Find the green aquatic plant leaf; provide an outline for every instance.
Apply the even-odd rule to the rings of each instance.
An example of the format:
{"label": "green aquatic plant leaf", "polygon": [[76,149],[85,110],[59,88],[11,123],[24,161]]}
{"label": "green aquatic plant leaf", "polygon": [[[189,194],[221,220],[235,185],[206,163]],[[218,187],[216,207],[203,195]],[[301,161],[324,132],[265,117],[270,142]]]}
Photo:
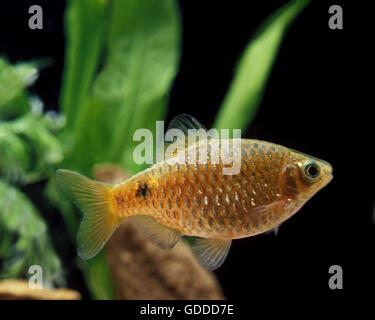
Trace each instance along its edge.
{"label": "green aquatic plant leaf", "polygon": [[22,139],[7,125],[0,124],[0,175],[4,180],[14,182],[25,181],[26,179],[28,169],[30,165],[30,156],[26,145]]}
{"label": "green aquatic plant leaf", "polygon": [[132,158],[133,146],[133,134],[136,129],[143,128],[151,129],[155,127],[155,121],[164,119],[167,95],[176,73],[179,59],[180,31],[180,25],[178,9],[174,0],[150,0],[146,2],[135,0],[113,0],[112,5],[112,16],[109,29],[109,35],[103,69],[95,81],[91,98],[85,105],[82,117],[79,117],[74,136],[78,141],[74,149],[81,152],[72,154],[74,165],[88,174],[92,164],[100,162],[122,163],[129,171],[135,171],[143,169],[136,166]]}
{"label": "green aquatic plant leaf", "polygon": [[310,0],[294,0],[285,5],[271,16],[260,29],[248,45],[239,61],[236,72],[229,89],[215,120],[214,125],[217,129],[229,129],[234,128],[245,129],[254,117],[262,96],[269,75],[284,35],[288,27],[301,11],[307,4]]}
{"label": "green aquatic plant leaf", "polygon": [[75,244],[76,237],[78,229],[79,222],[79,218],[76,211],[77,210],[72,203],[66,196],[62,196],[62,191],[57,183],[55,175],[55,171],[53,171],[52,175],[49,179],[44,190],[44,194],[50,203],[52,205],[59,210],[63,218],[73,244]]}
{"label": "green aquatic plant leaf", "polygon": [[66,53],[63,81],[60,99],[61,110],[66,116],[68,121],[67,128],[72,128],[80,113],[82,107],[85,103],[90,93],[93,81],[99,66],[99,62],[104,46],[104,35],[109,18],[108,13],[108,0],[70,0],[67,7],[65,15]]}
{"label": "green aquatic plant leaf", "polygon": [[63,149],[61,141],[46,127],[46,121],[43,115],[39,116],[29,113],[21,117],[10,121],[0,122],[0,177],[5,180],[11,182],[24,183],[34,183],[45,177],[50,169],[63,160]]}
{"label": "green aquatic plant leaf", "polygon": [[115,299],[114,290],[112,280],[110,274],[110,270],[107,261],[106,247],[102,249],[94,258],[88,261],[81,261],[82,267],[86,271],[85,274],[90,291],[92,294],[94,299],[103,300],[110,300]]}
{"label": "green aquatic plant leaf", "polygon": [[60,260],[51,244],[46,225],[37,210],[29,200],[26,195],[14,187],[1,180],[0,181],[0,278],[16,278],[29,276],[28,271],[30,266],[35,265],[41,266],[43,271],[43,285],[46,287],[61,286],[66,285]]}
{"label": "green aquatic plant leaf", "polygon": [[9,64],[4,58],[0,57],[0,120],[6,120],[23,114],[30,110],[30,106],[25,89],[26,87],[34,82],[38,75],[38,69],[31,63],[20,63],[13,65]]}
{"label": "green aquatic plant leaf", "polygon": [[[143,2],[136,0],[113,0],[109,8],[110,13],[105,20],[108,24],[109,36],[105,45],[105,56],[102,70],[94,82],[93,89],[91,90],[92,79],[96,65],[97,53],[88,52],[80,54],[77,50],[101,50],[103,43],[96,42],[102,37],[103,27],[100,20],[97,26],[89,26],[95,19],[89,21],[85,20],[78,22],[86,25],[79,26],[79,30],[87,30],[82,33],[90,33],[92,42],[88,45],[83,42],[74,44],[68,39],[74,35],[68,32],[67,67],[73,69],[65,73],[65,82],[61,101],[63,110],[67,118],[67,126],[63,136],[68,154],[62,166],[90,176],[94,164],[102,162],[118,163],[137,171],[132,160],[124,156],[124,152],[132,152],[132,139],[134,130],[140,128],[154,128],[156,119],[164,119],[167,95],[176,72],[179,58],[180,23],[177,6],[174,0],[150,0]],[[105,256],[103,252],[90,261],[81,265],[91,292],[95,298],[113,298],[113,289]],[[74,218],[60,201],[59,207],[63,213],[65,221],[70,221],[70,230],[76,229]],[[66,30],[77,30],[72,17],[72,12],[67,11]],[[90,11],[88,0],[79,5],[82,11]],[[56,191],[51,184],[48,193],[56,200]],[[89,63],[82,72],[80,64]],[[90,61],[80,61],[85,59],[85,54],[89,56]],[[73,0],[69,6],[78,6]],[[76,41],[82,41],[76,34]]]}

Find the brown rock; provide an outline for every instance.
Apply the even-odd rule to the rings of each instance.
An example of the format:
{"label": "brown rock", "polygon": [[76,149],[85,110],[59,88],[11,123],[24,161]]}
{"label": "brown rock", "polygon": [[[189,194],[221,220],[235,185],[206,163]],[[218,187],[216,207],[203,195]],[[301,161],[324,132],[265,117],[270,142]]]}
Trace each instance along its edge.
{"label": "brown rock", "polygon": [[[116,231],[109,241],[106,248],[110,269],[112,273],[117,299],[225,299],[214,274],[201,267],[192,253],[188,245],[181,241],[171,250],[167,251],[157,247],[142,235],[131,222],[125,220]],[[124,180],[127,176],[125,172],[117,167],[109,164],[96,166],[94,170],[96,179],[112,183],[118,183]]]}
{"label": "brown rock", "polygon": [[127,179],[129,176],[121,167],[117,165],[104,163],[99,163],[101,164],[96,164],[93,169],[93,176],[94,176],[96,180],[115,184],[120,183]]}
{"label": "brown rock", "polygon": [[110,268],[112,272],[116,293],[116,297],[120,299],[224,299],[223,295],[214,275],[199,265],[188,246],[182,240],[171,250],[163,250],[158,248],[136,230],[133,224],[129,221],[124,221],[110,240],[107,246],[107,252]]}
{"label": "brown rock", "polygon": [[81,295],[76,291],[62,288],[56,289],[30,289],[27,280],[10,279],[0,281],[0,300],[81,300]]}

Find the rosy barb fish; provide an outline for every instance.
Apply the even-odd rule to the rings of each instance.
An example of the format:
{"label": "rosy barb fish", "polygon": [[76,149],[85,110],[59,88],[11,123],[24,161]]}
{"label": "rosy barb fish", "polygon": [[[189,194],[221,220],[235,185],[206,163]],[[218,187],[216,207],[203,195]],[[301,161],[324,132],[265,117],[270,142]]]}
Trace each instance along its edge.
{"label": "rosy barb fish", "polygon": [[[202,164],[178,163],[171,158],[160,162],[119,184],[113,185],[91,180],[78,173],[61,169],[57,171],[57,178],[60,185],[85,215],[77,235],[78,255],[84,259],[89,259],[98,253],[120,223],[125,219],[132,219],[137,227],[157,245],[164,249],[171,249],[180,239],[182,235],[198,237],[191,248],[202,265],[211,270],[215,269],[223,263],[228,253],[232,240],[255,235],[274,229],[300,209],[312,196],[329,183],[332,178],[332,166],[327,162],[279,145],[263,141],[248,139],[231,139],[230,143],[233,147],[237,141],[240,145],[240,169],[237,175],[223,175],[224,162],[212,163],[210,152],[212,141],[201,142],[207,144],[207,162]],[[173,120],[174,126],[187,130],[189,126],[198,129],[199,123],[194,119],[185,115]],[[193,147],[199,150],[201,141]]]}

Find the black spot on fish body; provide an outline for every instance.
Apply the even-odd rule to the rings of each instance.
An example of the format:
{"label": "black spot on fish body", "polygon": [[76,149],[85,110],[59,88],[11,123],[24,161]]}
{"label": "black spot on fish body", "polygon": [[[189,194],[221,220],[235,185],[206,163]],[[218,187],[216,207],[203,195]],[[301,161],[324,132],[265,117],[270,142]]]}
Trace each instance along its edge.
{"label": "black spot on fish body", "polygon": [[136,192],[136,196],[138,197],[147,198],[145,197],[149,194],[148,190],[149,191],[146,183],[142,181],[140,181],[138,187],[137,191]]}

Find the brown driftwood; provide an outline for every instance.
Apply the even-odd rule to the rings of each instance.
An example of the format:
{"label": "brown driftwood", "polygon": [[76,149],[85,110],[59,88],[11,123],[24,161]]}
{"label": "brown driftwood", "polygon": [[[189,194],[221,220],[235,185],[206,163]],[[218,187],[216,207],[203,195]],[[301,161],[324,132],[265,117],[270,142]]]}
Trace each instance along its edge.
{"label": "brown driftwood", "polygon": [[81,299],[81,295],[76,291],[62,288],[56,289],[31,289],[28,284],[27,280],[10,279],[0,281],[0,300],[77,300]]}
{"label": "brown driftwood", "polygon": [[[106,248],[110,268],[112,275],[117,299],[224,299],[221,289],[214,275],[199,265],[188,246],[182,240],[173,249],[168,251],[157,248],[136,229],[132,222],[126,220],[120,226],[109,241]],[[127,176],[121,169],[107,165],[95,167],[94,171],[96,179],[108,182],[115,183],[123,181]]]}

